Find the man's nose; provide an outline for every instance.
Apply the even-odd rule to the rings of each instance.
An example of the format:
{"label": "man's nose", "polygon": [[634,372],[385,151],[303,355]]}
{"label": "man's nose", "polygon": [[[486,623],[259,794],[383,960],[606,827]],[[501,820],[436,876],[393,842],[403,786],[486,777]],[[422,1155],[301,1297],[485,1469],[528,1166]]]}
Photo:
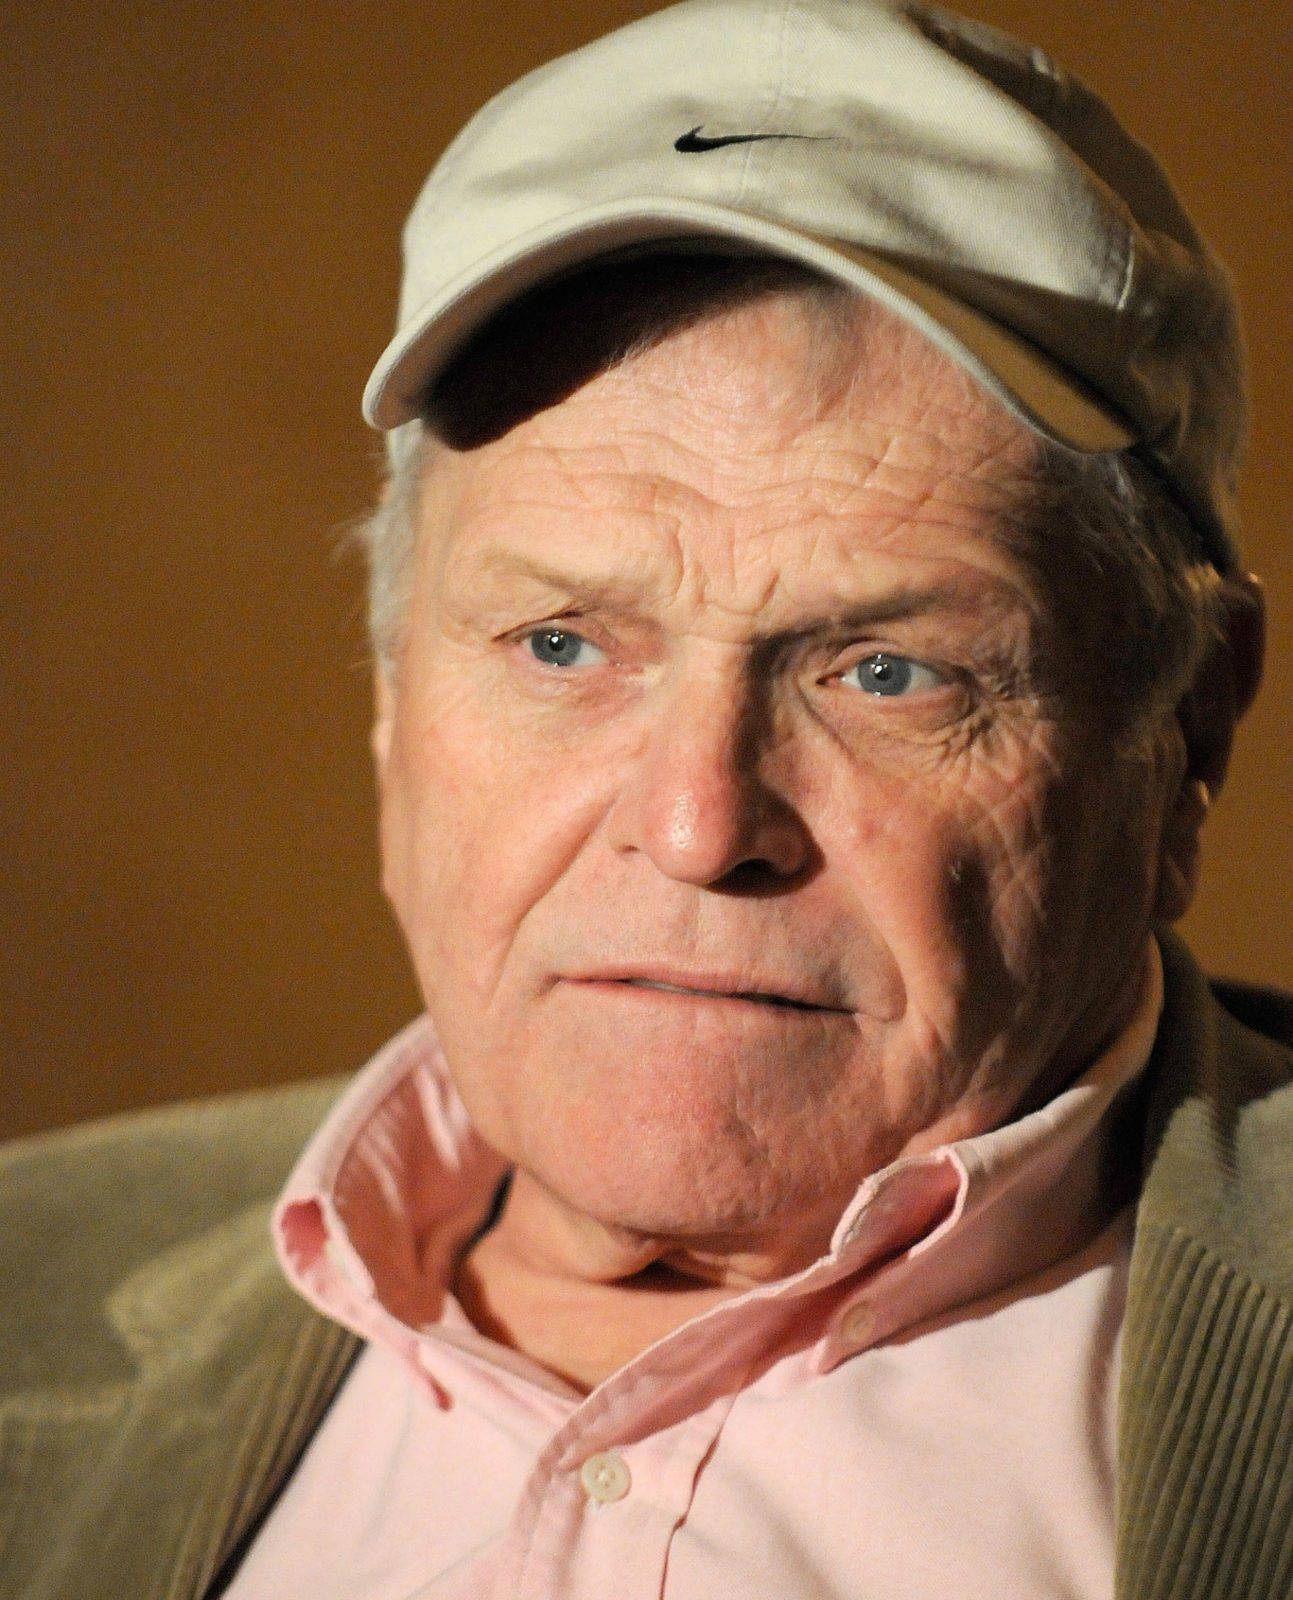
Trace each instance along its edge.
{"label": "man's nose", "polygon": [[791,800],[772,780],[772,770],[787,765],[777,757],[769,718],[737,690],[688,686],[659,703],[617,801],[616,846],[645,853],[666,877],[700,886],[773,887],[802,873],[813,854],[811,835]]}

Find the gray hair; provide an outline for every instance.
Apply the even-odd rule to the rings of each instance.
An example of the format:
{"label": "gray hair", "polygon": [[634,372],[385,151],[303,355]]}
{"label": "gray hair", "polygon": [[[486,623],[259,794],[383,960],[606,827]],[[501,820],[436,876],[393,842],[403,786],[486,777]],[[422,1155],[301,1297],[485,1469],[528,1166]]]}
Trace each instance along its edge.
{"label": "gray hair", "polygon": [[1038,565],[1038,549],[1057,543],[1070,585],[1086,588],[1097,602],[1091,609],[1101,633],[1096,645],[1111,673],[1105,681],[1117,684],[1126,709],[1120,722],[1130,732],[1147,727],[1175,709],[1208,653],[1223,636],[1225,579],[1206,553],[1201,532],[1153,467],[1133,452],[1085,454],[1047,441],[1040,446],[1039,471],[1057,528],[1054,542],[1034,522],[1030,540],[1015,551],[1027,564]]}
{"label": "gray hair", "polygon": [[378,504],[357,526],[356,535],[366,555],[368,571],[368,631],[375,662],[389,674],[402,641],[402,632],[410,600],[418,515],[427,457],[432,438],[423,422],[417,419],[391,430],[386,436],[387,476]]}
{"label": "gray hair", "polygon": [[[1052,442],[1039,442],[1037,469],[1041,518],[1005,535],[1015,554],[1052,582],[1085,585],[1103,600],[1101,651],[1125,707],[1124,727],[1143,727],[1174,707],[1219,633],[1224,580],[1204,552],[1198,531],[1154,469],[1131,452],[1086,455]],[[389,673],[397,657],[409,602],[421,489],[440,443],[424,421],[413,421],[387,435],[388,477],[382,500],[357,531],[368,558],[370,639],[377,662]],[[730,259],[700,292],[666,290],[636,330],[614,351],[613,362],[622,364],[684,323],[755,298],[771,289],[791,291],[807,311],[809,339],[817,352],[839,341],[857,303],[850,292],[796,265],[759,259]]]}

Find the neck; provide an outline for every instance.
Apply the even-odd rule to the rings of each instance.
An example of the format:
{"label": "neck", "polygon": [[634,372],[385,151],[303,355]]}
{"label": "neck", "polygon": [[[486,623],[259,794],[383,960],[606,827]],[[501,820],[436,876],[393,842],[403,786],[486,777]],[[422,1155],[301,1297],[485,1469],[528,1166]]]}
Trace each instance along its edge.
{"label": "neck", "polygon": [[722,1235],[693,1240],[651,1235],[603,1223],[570,1207],[528,1174],[517,1172],[496,1225],[473,1243],[459,1265],[454,1289],[468,1317],[483,1334],[525,1354],[585,1393],[642,1351],[695,1316],[761,1282],[770,1281],[806,1264],[826,1247],[831,1222],[774,1249]]}

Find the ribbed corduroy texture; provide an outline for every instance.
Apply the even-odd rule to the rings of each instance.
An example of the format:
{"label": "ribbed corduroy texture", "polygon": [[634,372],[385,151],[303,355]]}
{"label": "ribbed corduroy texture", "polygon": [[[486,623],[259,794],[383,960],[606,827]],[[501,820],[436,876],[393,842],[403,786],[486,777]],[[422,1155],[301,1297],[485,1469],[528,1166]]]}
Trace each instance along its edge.
{"label": "ribbed corduroy texture", "polygon": [[1120,1472],[1119,1543],[1121,1554],[1118,1595],[1125,1600],[1289,1600],[1293,1589],[1293,1312],[1281,1299],[1241,1275],[1199,1241],[1177,1230],[1152,1229],[1140,1235],[1137,1292],[1156,1309],[1136,1356],[1146,1374],[1137,1429],[1126,1441]]}
{"label": "ribbed corduroy texture", "polygon": [[333,1096],[336,1085],[313,1086],[150,1113],[13,1146],[0,1155],[0,1263],[13,1316],[0,1319],[0,1594],[7,1600],[188,1600],[207,1591],[221,1564],[274,1496],[340,1383],[358,1341],[308,1308],[286,1287],[268,1246],[268,1207],[297,1151]]}

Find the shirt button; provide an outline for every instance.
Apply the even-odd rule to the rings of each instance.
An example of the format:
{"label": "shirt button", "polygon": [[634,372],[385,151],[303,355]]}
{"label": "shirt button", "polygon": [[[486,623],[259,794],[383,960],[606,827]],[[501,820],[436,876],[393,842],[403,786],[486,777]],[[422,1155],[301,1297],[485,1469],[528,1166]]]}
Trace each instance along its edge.
{"label": "shirt button", "polygon": [[840,1331],[845,1342],[860,1348],[869,1343],[873,1337],[876,1323],[875,1312],[869,1303],[862,1301],[853,1305],[843,1317]]}
{"label": "shirt button", "polygon": [[592,1455],[583,1464],[580,1470],[580,1482],[589,1499],[598,1504],[608,1504],[622,1499],[629,1492],[631,1477],[628,1466],[616,1451],[606,1451]]}

